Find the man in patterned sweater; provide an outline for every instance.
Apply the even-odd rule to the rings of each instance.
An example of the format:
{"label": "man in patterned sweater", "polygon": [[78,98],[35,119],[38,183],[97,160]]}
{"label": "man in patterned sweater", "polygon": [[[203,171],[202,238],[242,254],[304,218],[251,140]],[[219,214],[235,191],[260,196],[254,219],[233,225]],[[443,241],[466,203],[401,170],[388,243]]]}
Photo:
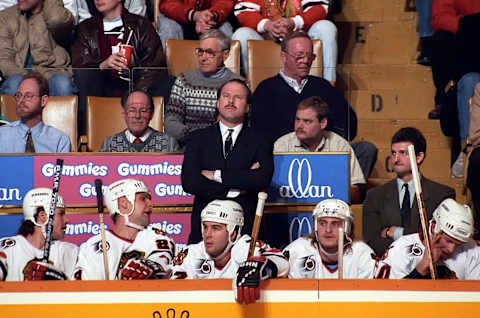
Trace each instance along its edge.
{"label": "man in patterned sweater", "polygon": [[149,94],[141,90],[135,90],[130,93],[126,92],[121,99],[122,109],[122,113],[125,119],[127,125],[127,129],[115,135],[106,138],[103,142],[100,151],[103,152],[179,152],[179,147],[177,141],[173,138],[148,126],[153,116],[154,106],[152,98]]}
{"label": "man in patterned sweater", "polygon": [[198,60],[199,68],[179,75],[174,84],[171,93],[170,98],[165,110],[165,131],[171,136],[175,137],[179,142],[181,146],[185,145],[189,134],[195,130],[200,128],[204,128],[212,124],[216,121],[215,114],[217,98],[217,90],[223,83],[235,78],[242,79],[240,75],[235,74],[225,67],[224,62],[227,58],[229,54],[230,44],[230,39],[224,35],[221,31],[214,29],[201,34],[199,48],[195,49]]}

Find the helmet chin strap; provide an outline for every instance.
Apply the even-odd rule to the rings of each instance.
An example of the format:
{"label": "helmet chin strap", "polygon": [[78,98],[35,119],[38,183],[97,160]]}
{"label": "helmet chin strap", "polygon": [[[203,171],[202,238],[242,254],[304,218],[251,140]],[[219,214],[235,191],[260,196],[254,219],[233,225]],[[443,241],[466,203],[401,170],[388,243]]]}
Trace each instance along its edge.
{"label": "helmet chin strap", "polygon": [[[319,240],[318,239],[317,233],[315,231],[315,235],[317,243],[319,250],[327,256],[330,257],[334,256],[338,256],[338,247],[334,253],[327,252],[322,246]],[[347,235],[345,235],[347,242],[343,245],[346,246],[347,246],[351,244],[352,243],[352,239]]]}
{"label": "helmet chin strap", "polygon": [[133,223],[129,221],[128,215],[122,215],[125,219],[125,226],[126,226],[142,231],[140,230],[145,230],[143,229],[147,228],[140,225]]}
{"label": "helmet chin strap", "polygon": [[237,236],[235,242],[232,242],[231,240],[230,233],[228,236],[228,241],[227,245],[224,250],[221,254],[215,257],[212,257],[213,262],[214,261],[218,261],[220,260],[228,254],[233,246],[238,240],[238,238],[239,234],[237,232],[236,235]]}

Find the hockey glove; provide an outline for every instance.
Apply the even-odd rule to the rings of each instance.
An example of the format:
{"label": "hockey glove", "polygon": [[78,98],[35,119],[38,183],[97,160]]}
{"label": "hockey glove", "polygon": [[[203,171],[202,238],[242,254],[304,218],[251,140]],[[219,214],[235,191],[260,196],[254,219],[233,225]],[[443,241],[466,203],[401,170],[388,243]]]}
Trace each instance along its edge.
{"label": "hockey glove", "polygon": [[236,297],[236,301],[241,304],[248,304],[253,303],[260,298],[260,290],[259,286],[260,280],[276,276],[276,267],[272,262],[267,260],[263,255],[259,257],[251,257],[238,268],[236,279],[236,284],[237,290]]}
{"label": "hockey glove", "polygon": [[149,260],[143,259],[136,259],[132,258],[127,261],[125,265],[122,269],[120,273],[120,279],[124,280],[141,279],[157,279],[165,277],[165,271],[161,265],[155,262]]}
{"label": "hockey glove", "polygon": [[65,274],[51,265],[49,264],[34,260],[31,260],[26,266],[24,270],[24,279],[27,280],[68,280]]}

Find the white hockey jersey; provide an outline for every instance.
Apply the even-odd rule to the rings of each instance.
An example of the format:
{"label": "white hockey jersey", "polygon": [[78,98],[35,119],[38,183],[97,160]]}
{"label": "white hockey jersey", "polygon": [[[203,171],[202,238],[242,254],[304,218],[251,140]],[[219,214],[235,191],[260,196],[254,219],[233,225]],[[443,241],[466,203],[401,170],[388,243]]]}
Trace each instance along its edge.
{"label": "white hockey jersey", "polygon": [[[284,254],[289,261],[290,265],[289,278],[304,278],[327,279],[338,279],[338,268],[330,269],[322,260],[316,245],[313,245],[313,238],[301,237],[289,244],[284,250]],[[368,279],[373,278],[375,263],[374,251],[366,244],[360,241],[353,241],[351,248],[345,249],[343,260],[343,279]]]}
{"label": "white hockey jersey", "polygon": [[[400,279],[410,274],[416,267],[423,257],[425,251],[425,247],[418,233],[401,237],[392,243],[382,258],[377,261],[375,272],[375,278],[381,278]],[[471,241],[459,247],[451,257],[442,262],[449,270],[453,272],[454,277],[448,277],[466,280],[471,279],[480,279],[480,247],[476,245],[475,241]]]}
{"label": "white hockey jersey", "polygon": [[[152,227],[149,228],[139,231],[134,241],[128,240],[120,237],[110,231],[106,231],[106,243],[109,273],[109,279],[112,280],[118,279],[120,271],[128,260],[132,258],[138,259],[142,258],[151,260],[160,264],[167,270],[171,268],[172,261],[175,255],[175,242],[162,231]],[[75,268],[74,278],[78,280],[105,280],[105,275],[101,236],[100,234],[90,238],[80,246],[78,261]]]}
{"label": "white hockey jersey", "polygon": [[[234,245],[231,250],[231,257],[227,264],[221,268],[216,267],[211,257],[206,253],[205,246],[203,241],[196,244],[188,245],[185,250],[179,253],[175,259],[172,271],[172,279],[195,279],[234,278],[240,265],[247,260],[248,252],[251,239],[249,235],[243,235]],[[254,255],[258,256],[262,255],[276,264],[278,272],[277,277],[287,276],[288,271],[288,263],[282,255],[280,250],[273,249],[263,242],[257,241]]]}
{"label": "white hockey jersey", "polygon": [[[13,281],[24,281],[24,270],[26,266],[30,261],[35,259],[41,261],[43,257],[43,249],[39,249],[34,246],[22,235],[15,235],[17,236],[4,238],[0,239],[0,280]],[[73,272],[78,253],[78,247],[71,243],[60,241],[52,241],[49,257],[49,262],[58,270],[63,272],[68,278],[72,277]]]}

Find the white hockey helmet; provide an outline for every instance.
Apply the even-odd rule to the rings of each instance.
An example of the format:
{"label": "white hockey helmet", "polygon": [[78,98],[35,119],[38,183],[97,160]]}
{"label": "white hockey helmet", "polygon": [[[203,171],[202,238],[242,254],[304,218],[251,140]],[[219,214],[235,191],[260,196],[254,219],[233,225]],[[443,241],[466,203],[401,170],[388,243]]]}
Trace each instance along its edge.
{"label": "white hockey helmet", "polygon": [[134,211],[135,199],[136,193],[144,192],[150,194],[151,194],[149,189],[143,181],[132,179],[123,179],[115,182],[109,185],[104,196],[104,200],[105,204],[109,211],[110,215],[118,214],[122,215],[118,207],[118,199],[125,196],[128,201],[132,204],[132,208],[127,214],[127,216],[131,215]]}
{"label": "white hockey helmet", "polygon": [[[34,188],[26,193],[23,200],[23,208],[24,220],[29,220],[39,227],[45,225],[48,221],[44,224],[40,224],[35,220],[35,216],[39,207],[43,208],[47,215],[49,214],[52,197],[52,190],[48,188]],[[57,207],[65,208],[64,200],[62,196],[57,195]]]}
{"label": "white hockey helmet", "polygon": [[430,225],[434,220],[436,224],[432,235],[440,233],[442,231],[451,237],[462,242],[468,242],[473,235],[474,231],[474,224],[472,212],[469,206],[457,203],[455,200],[448,198],[441,202],[439,206],[435,209]]}
{"label": "white hockey helmet", "polygon": [[234,201],[228,200],[214,200],[207,204],[201,213],[201,222],[207,221],[220,223],[226,225],[230,241],[230,236],[237,226],[238,228],[236,240],[234,241],[238,240],[242,228],[244,223],[243,209],[242,209],[241,205]]}
{"label": "white hockey helmet", "polygon": [[318,203],[314,209],[312,213],[312,219],[313,217],[315,231],[317,231],[318,223],[318,218],[325,218],[329,217],[342,219],[344,222],[344,230],[346,235],[349,236],[351,233],[352,224],[353,220],[353,214],[348,204],[343,201],[339,199],[327,199]]}

